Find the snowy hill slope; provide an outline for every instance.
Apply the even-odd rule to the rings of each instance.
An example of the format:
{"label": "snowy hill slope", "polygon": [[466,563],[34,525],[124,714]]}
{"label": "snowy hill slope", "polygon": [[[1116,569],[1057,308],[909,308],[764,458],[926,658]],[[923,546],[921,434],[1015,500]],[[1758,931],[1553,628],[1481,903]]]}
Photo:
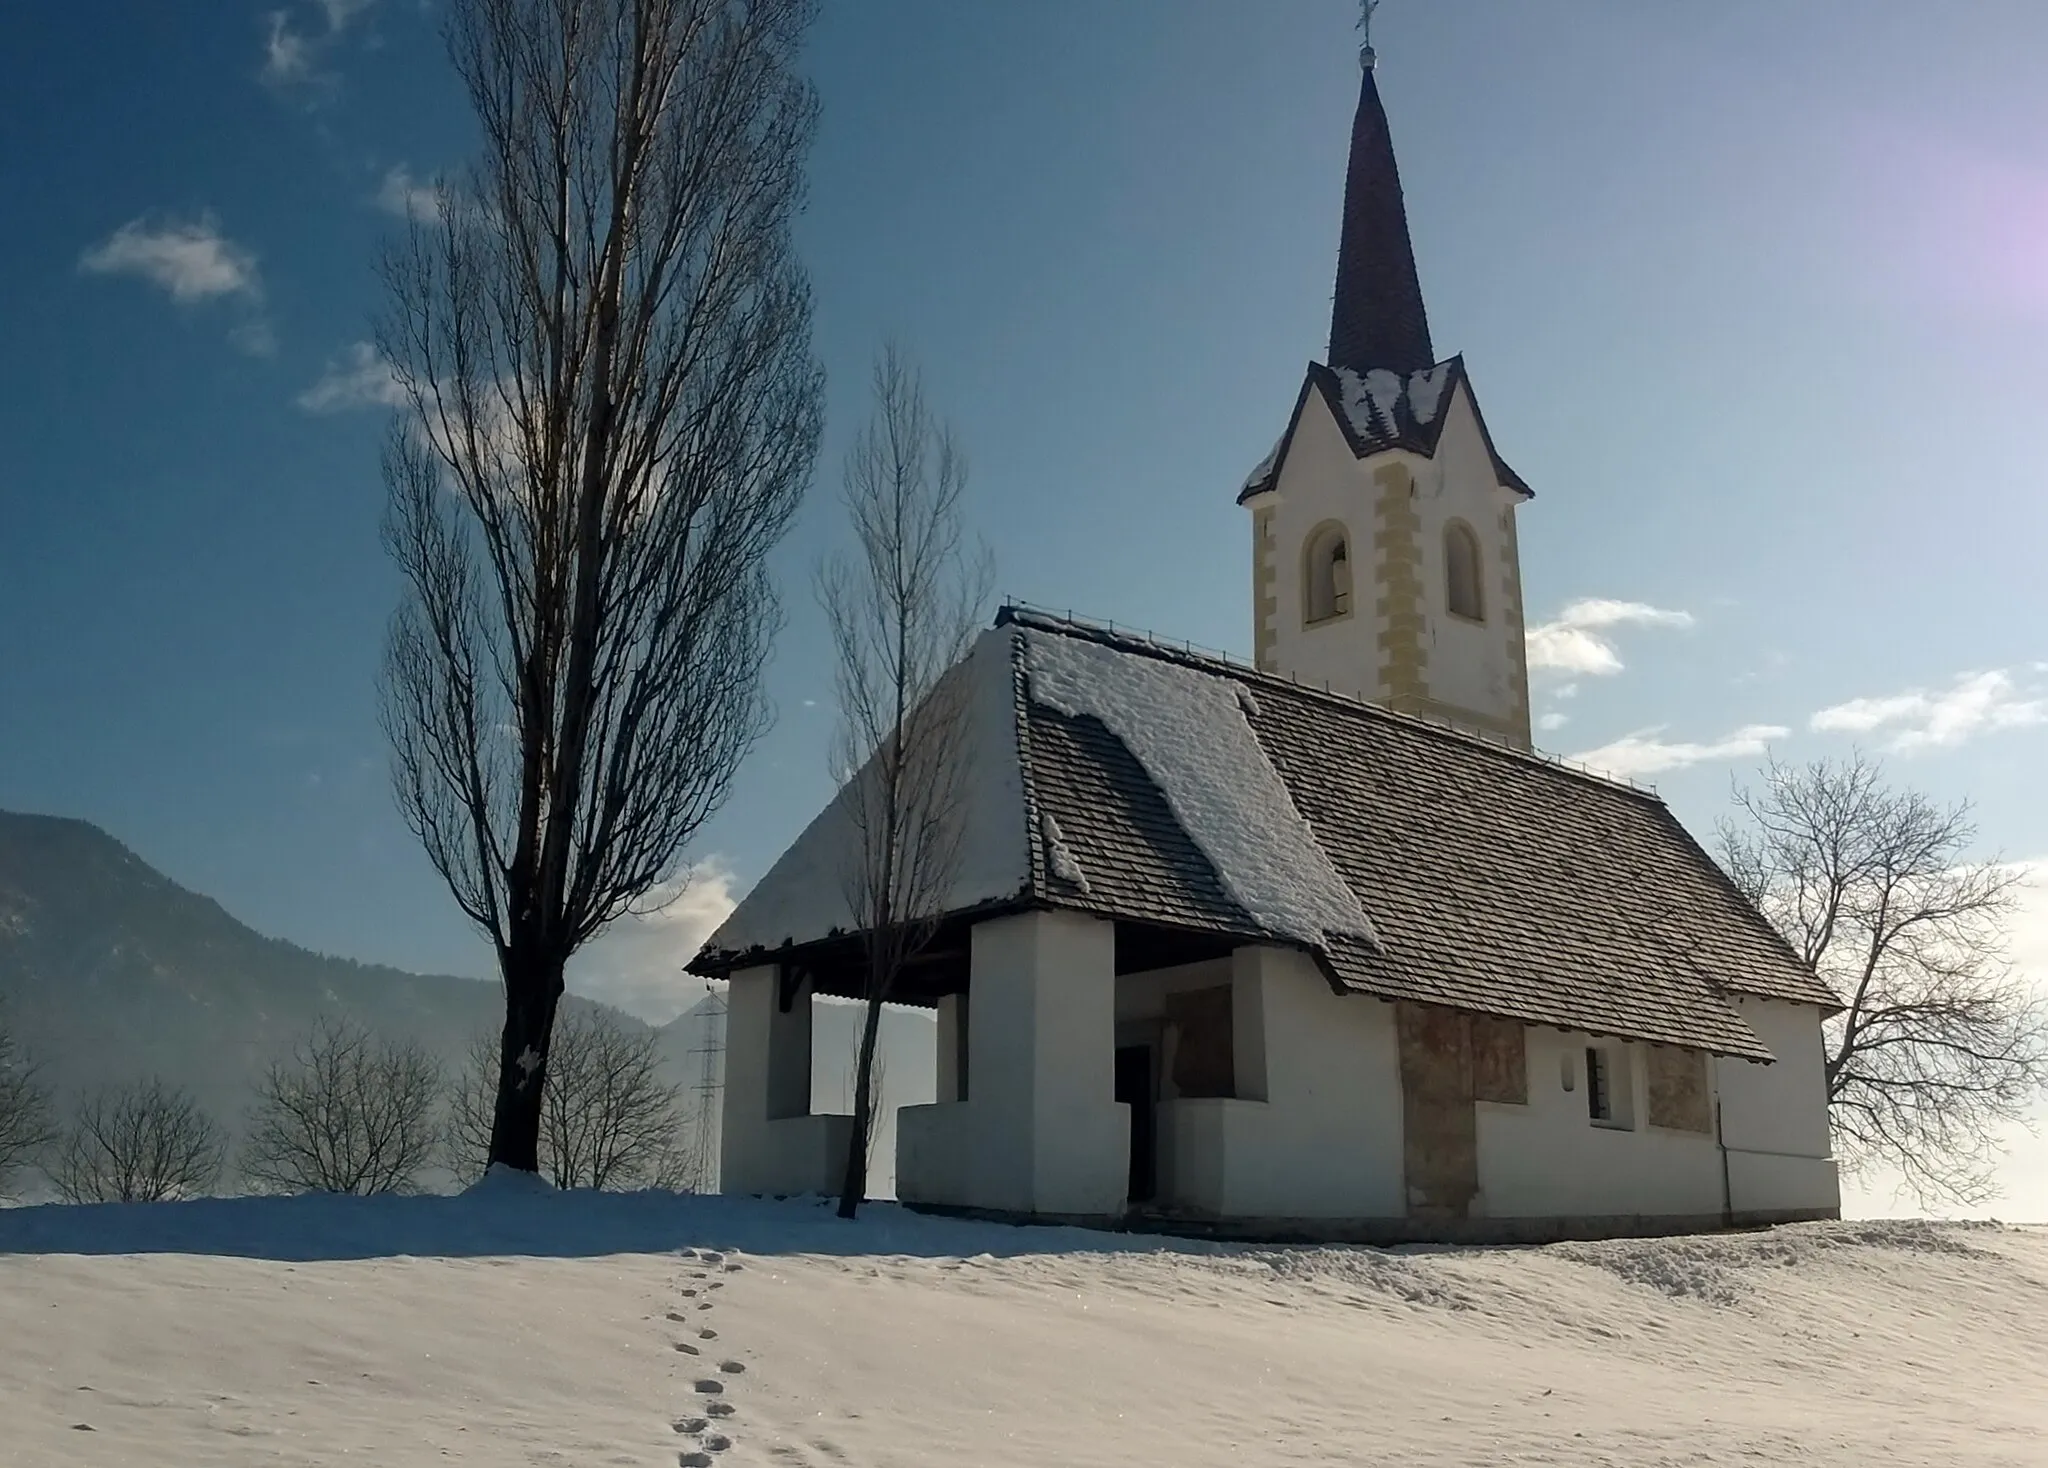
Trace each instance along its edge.
{"label": "snowy hill slope", "polygon": [[2048,1231],[1953,1225],[1827,1224],[1728,1237],[1511,1250],[1262,1250],[944,1222],[878,1207],[849,1227],[815,1204],[643,1197],[477,1196],[400,1200],[233,1200],[152,1207],[0,1211],[0,1460],[10,1464],[655,1464],[1090,1465],[1331,1464],[2030,1464],[2048,1463]]}

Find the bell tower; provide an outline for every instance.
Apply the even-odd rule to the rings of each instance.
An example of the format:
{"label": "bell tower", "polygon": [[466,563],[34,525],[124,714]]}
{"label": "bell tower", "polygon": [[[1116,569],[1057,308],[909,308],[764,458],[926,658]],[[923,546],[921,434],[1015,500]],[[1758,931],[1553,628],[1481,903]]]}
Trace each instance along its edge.
{"label": "bell tower", "polygon": [[1378,0],[1364,0],[1361,92],[1353,124],[1327,361],[1311,363],[1285,432],[1238,497],[1253,515],[1254,649],[1260,668],[1474,731],[1525,748],[1531,746],[1524,622],[1514,513],[1533,493],[1493,447],[1461,356],[1438,361],[1433,347],[1369,27]]}

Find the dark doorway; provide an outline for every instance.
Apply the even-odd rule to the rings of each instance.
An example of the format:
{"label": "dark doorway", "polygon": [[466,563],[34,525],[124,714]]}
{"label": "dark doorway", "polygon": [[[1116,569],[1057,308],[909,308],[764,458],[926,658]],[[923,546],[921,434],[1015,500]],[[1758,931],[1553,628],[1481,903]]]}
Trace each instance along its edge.
{"label": "dark doorway", "polygon": [[1155,1084],[1153,1074],[1153,1048],[1147,1044],[1117,1048],[1115,1055],[1115,1101],[1130,1106],[1131,1139],[1129,1153],[1129,1200],[1133,1203],[1150,1201],[1154,1196]]}

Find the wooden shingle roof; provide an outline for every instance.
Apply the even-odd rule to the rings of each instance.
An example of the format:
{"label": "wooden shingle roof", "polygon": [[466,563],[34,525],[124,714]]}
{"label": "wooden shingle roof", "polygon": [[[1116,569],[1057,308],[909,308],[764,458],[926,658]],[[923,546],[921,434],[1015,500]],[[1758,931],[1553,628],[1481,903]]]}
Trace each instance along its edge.
{"label": "wooden shingle roof", "polygon": [[[1800,962],[1656,796],[1446,727],[1103,628],[1011,609],[1001,619],[1028,638],[1080,638],[1130,658],[1162,659],[1246,687],[1245,716],[1299,812],[1372,921],[1379,944],[1332,934],[1315,956],[1339,988],[1386,999],[1408,999],[1553,1026],[1761,1060],[1772,1058],[1729,1000],[1744,994],[1835,1007],[1835,995]],[[1261,932],[1178,821],[1141,761],[1104,724],[1035,702],[1021,657],[1018,669],[1026,800],[1052,820],[1088,883],[1085,894],[1033,862],[1035,897],[1042,903],[1139,921],[1257,937]]]}

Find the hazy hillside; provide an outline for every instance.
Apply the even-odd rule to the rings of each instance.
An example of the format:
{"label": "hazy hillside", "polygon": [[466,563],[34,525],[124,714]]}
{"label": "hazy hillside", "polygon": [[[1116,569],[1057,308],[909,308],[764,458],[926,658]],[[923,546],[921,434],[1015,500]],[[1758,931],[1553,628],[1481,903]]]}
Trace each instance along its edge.
{"label": "hazy hillside", "polygon": [[[497,1023],[500,999],[496,984],[458,977],[423,975],[321,955],[248,929],[211,899],[178,886],[98,828],[82,821],[0,812],[0,996],[61,1094],[153,1073],[191,1089],[215,1116],[232,1126],[243,1113],[253,1081],[322,1015],[343,1016],[381,1033],[409,1035],[455,1065],[476,1033]],[[929,1016],[892,1010],[886,1028],[886,1099],[892,1106],[932,1099],[936,1045]],[[658,1032],[670,1079],[699,1093],[711,1051],[722,1041],[722,997],[712,994]],[[820,1111],[845,1110],[858,1016],[850,1006],[823,1004],[817,1017],[814,1103]],[[892,1149],[884,1145],[878,1184],[893,1178]]]}

